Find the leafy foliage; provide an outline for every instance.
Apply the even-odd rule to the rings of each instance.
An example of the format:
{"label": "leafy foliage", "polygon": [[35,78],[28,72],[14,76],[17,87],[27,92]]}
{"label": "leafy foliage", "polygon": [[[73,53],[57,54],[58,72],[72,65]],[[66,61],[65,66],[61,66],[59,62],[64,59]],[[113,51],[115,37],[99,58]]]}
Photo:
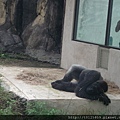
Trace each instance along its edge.
{"label": "leafy foliage", "polygon": [[63,113],[62,111],[52,108],[48,108],[46,104],[44,102],[36,101],[31,101],[33,102],[29,101],[31,102],[28,101],[25,108],[27,109],[23,109],[23,104],[20,103],[19,99],[16,99],[15,95],[13,93],[6,91],[0,86],[0,115],[62,115]]}
{"label": "leafy foliage", "polygon": [[20,115],[20,114],[17,110],[17,101],[13,100],[12,98],[12,94],[6,91],[1,87],[0,88],[0,115],[13,115],[17,114]]}
{"label": "leafy foliage", "polygon": [[48,108],[46,104],[44,102],[36,101],[33,101],[29,102],[27,106],[26,113],[28,115],[63,115],[63,112],[54,108]]}

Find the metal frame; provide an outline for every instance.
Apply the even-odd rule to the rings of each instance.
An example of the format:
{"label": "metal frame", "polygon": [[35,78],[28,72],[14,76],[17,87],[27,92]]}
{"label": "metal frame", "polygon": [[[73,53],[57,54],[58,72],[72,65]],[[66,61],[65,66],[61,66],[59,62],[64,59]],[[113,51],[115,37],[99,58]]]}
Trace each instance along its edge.
{"label": "metal frame", "polygon": [[110,33],[111,24],[112,12],[113,4],[113,0],[109,0],[108,11],[107,22],[106,31],[105,44],[107,47],[109,45],[109,41]]}
{"label": "metal frame", "polygon": [[106,29],[105,44],[103,45],[99,44],[86,41],[78,40],[76,39],[77,29],[78,18],[79,6],[80,0],[76,0],[75,9],[74,23],[73,32],[73,40],[79,42],[87,43],[101,46],[107,48],[112,48],[120,50],[120,48],[112,46],[109,46],[109,42],[110,32],[111,24],[112,12],[113,4],[113,0],[109,0],[108,7],[108,11],[107,20]]}

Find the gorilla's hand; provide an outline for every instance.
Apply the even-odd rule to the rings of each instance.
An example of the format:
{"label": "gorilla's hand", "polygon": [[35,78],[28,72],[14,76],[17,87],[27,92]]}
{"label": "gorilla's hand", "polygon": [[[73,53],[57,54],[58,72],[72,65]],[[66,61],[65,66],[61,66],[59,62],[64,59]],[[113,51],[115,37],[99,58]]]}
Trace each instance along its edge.
{"label": "gorilla's hand", "polygon": [[51,83],[52,87],[55,89],[68,92],[74,92],[75,89],[77,85],[77,83],[71,82],[65,82],[61,80],[57,80],[57,81]]}
{"label": "gorilla's hand", "polygon": [[107,95],[103,94],[102,93],[99,97],[99,101],[103,102],[105,106],[106,105],[110,105],[108,104],[111,103],[111,101],[108,97]]}
{"label": "gorilla's hand", "polygon": [[63,90],[64,87],[61,80],[57,80],[57,81],[51,83],[52,88],[59,90]]}

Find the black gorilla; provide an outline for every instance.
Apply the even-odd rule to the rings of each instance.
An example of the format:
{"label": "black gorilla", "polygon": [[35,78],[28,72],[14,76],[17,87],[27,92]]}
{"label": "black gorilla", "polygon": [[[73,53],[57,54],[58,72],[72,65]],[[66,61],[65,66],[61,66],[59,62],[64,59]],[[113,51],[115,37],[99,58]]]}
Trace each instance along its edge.
{"label": "black gorilla", "polygon": [[[76,96],[83,98],[86,98],[92,100],[98,100],[102,102],[106,105],[107,105],[112,102],[110,100],[108,97],[105,93],[108,89],[108,85],[107,84],[103,79],[100,73],[100,72],[93,70],[86,69],[86,68],[79,65],[72,65],[69,70],[68,70],[63,78],[64,79],[59,80],[55,80],[57,81],[51,83],[52,87],[55,89],[64,91],[69,92],[75,92]],[[77,82],[72,82],[73,79],[77,80],[75,81]]]}

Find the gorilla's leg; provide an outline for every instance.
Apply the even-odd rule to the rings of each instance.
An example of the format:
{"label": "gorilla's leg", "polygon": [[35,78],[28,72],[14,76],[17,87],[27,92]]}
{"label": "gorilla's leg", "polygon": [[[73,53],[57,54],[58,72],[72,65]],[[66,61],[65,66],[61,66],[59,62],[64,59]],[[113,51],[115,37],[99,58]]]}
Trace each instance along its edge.
{"label": "gorilla's leg", "polygon": [[83,70],[80,75],[79,78],[79,83],[78,84],[80,85],[78,85],[81,89],[81,87],[85,87],[85,88],[97,81],[101,78],[101,76],[100,72],[93,70]]}
{"label": "gorilla's leg", "polygon": [[65,82],[63,81],[60,83],[55,82],[51,83],[51,84],[53,88],[59,90],[69,92],[74,92],[75,89],[77,85],[77,83],[69,82]]}
{"label": "gorilla's leg", "polygon": [[68,82],[69,82],[73,79],[77,80],[78,82],[79,78],[79,74],[80,75],[82,71],[86,69],[85,67],[79,65],[73,64],[68,70],[65,75],[63,79],[63,81]]}
{"label": "gorilla's leg", "polygon": [[90,85],[86,88],[86,93],[90,95],[100,95],[102,93],[106,92],[108,90],[108,86],[106,82],[102,80],[99,80]]}
{"label": "gorilla's leg", "polygon": [[[97,98],[92,98],[93,96],[86,93],[86,88],[87,90],[88,86],[92,85],[94,82],[98,81],[101,76],[101,75],[98,71],[92,70],[86,70],[82,71],[79,78],[79,82],[75,90],[76,96],[89,99],[95,99]],[[92,89],[91,90],[92,92]]]}
{"label": "gorilla's leg", "polygon": [[70,82],[74,79],[78,81],[79,80],[79,76],[82,71],[86,69],[84,67],[79,65],[73,64],[68,70],[64,76],[63,79],[55,81],[58,83],[61,83],[62,81],[66,82]]}

